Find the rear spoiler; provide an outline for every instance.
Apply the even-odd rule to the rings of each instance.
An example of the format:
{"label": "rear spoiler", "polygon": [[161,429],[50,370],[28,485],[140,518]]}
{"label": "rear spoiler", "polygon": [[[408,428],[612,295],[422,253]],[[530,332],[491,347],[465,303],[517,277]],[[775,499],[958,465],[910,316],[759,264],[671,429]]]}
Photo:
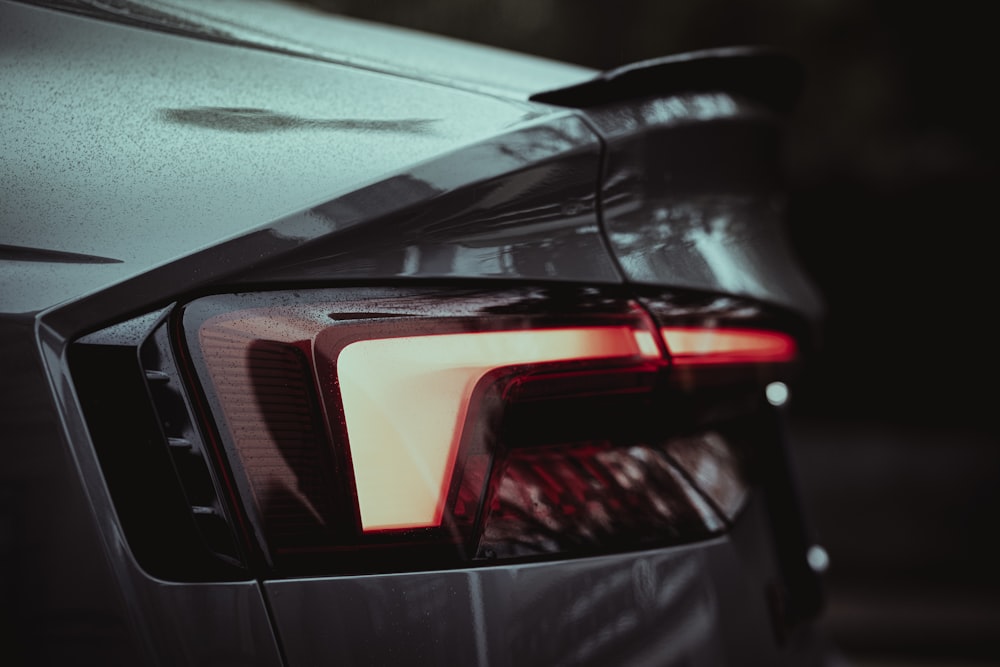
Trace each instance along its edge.
{"label": "rear spoiler", "polygon": [[761,47],[730,47],[691,52],[638,62],[603,72],[594,79],[567,87],[538,93],[530,97],[531,101],[557,106],[583,109],[642,98],[659,97],[678,93],[720,91],[735,93],[757,100],[780,112],[789,111],[799,96],[803,80],[802,67],[792,58],[777,51]]}

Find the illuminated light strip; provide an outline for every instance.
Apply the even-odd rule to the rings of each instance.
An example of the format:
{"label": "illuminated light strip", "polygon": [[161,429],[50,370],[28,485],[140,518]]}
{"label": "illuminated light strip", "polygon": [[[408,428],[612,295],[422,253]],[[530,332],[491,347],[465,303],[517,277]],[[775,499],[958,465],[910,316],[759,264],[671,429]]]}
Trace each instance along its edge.
{"label": "illuminated light strip", "polygon": [[661,329],[661,333],[670,352],[673,363],[679,365],[702,364],[767,363],[789,362],[795,359],[797,352],[795,341],[791,336],[781,332],[744,329],[721,329],[686,327],[666,327]]}
{"label": "illuminated light strip", "polygon": [[449,334],[364,340],[346,345],[337,358],[337,371],[350,447],[363,531],[440,526],[472,391],[484,375],[495,369],[518,364],[629,357],[661,358],[651,333],[622,326]]}

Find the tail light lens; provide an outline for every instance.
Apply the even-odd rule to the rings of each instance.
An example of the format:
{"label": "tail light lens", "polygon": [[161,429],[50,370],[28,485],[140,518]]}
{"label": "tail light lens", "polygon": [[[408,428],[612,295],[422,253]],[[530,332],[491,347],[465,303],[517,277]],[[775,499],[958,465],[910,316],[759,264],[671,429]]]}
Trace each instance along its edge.
{"label": "tail light lens", "polygon": [[709,425],[686,422],[676,410],[683,397],[670,375],[671,358],[675,366],[731,366],[785,363],[795,356],[794,342],[783,334],[746,328],[658,327],[639,303],[589,290],[571,292],[444,293],[410,290],[317,290],[311,291],[205,297],[185,307],[182,324],[186,348],[216,426],[217,446],[226,449],[249,520],[263,539],[265,555],[276,569],[291,572],[379,571],[452,566],[476,561],[609,551],[701,539],[721,532],[740,506],[747,487],[726,436]]}
{"label": "tail light lens", "polygon": [[490,422],[491,393],[511,399],[524,381],[539,382],[539,375],[562,367],[564,374],[584,377],[600,368],[604,375],[654,373],[659,354],[650,332],[624,321],[619,324],[491,331],[471,331],[398,336],[370,324],[364,333],[381,337],[344,343],[343,332],[327,330],[316,336],[324,366],[336,377],[346,434],[351,453],[362,531],[440,526],[463,435],[477,429],[477,424],[469,422],[471,409],[475,421]]}
{"label": "tail light lens", "polygon": [[668,342],[673,362],[678,365],[709,364],[746,364],[787,363],[795,360],[797,347],[791,336],[782,332],[750,329],[701,327],[663,327],[661,331],[664,339]]}

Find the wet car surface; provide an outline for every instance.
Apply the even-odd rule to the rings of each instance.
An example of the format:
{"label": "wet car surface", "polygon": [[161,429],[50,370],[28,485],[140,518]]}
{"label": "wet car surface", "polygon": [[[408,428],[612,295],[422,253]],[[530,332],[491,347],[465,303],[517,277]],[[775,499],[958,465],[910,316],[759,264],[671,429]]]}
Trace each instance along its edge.
{"label": "wet car surface", "polygon": [[[89,3],[2,4],[5,154],[0,183],[3,384],[4,612],[15,664],[346,663],[605,664],[807,664],[824,660],[812,627],[822,599],[786,458],[780,398],[809,348],[820,306],[781,237],[782,198],[777,160],[781,121],[797,82],[794,67],[770,53],[732,50],[672,58],[602,74],[449,43],[449,61],[436,57],[436,42],[264,4],[258,16],[310,22],[316,34],[294,40],[177,5],[124,3],[117,13]],[[369,31],[354,53],[322,46],[323,25],[333,35]],[[417,56],[397,65],[392,54],[404,42]],[[520,78],[473,66],[510,63]],[[449,79],[446,65],[461,53],[470,59]]]}

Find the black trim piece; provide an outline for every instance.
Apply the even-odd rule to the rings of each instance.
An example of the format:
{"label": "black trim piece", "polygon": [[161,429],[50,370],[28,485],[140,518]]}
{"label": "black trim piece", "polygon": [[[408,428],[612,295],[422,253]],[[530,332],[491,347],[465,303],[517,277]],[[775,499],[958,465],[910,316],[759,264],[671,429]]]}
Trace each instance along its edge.
{"label": "black trim piece", "polygon": [[47,249],[42,248],[0,244],[0,260],[54,263],[87,264],[107,264],[122,263],[124,260],[99,256]]}
{"label": "black trim piece", "polygon": [[76,343],[69,348],[70,368],[84,415],[119,520],[131,551],[139,565],[149,574],[169,581],[214,581],[247,579],[247,572],[214,556],[205,548],[198,524],[185,498],[147,394],[146,386],[134,347]]}
{"label": "black trim piece", "polygon": [[[235,567],[244,567],[245,561],[236,537],[236,521],[226,506],[225,484],[211,464],[212,455],[198,431],[171,348],[167,322],[162,322],[138,349],[138,358],[147,382],[147,391],[161,428],[161,441],[166,443],[173,469],[181,485],[188,507],[200,534],[204,547],[218,559]],[[156,380],[149,383],[151,373]]]}
{"label": "black trim piece", "polygon": [[739,94],[762,102],[778,111],[789,111],[799,96],[803,79],[803,69],[792,57],[764,47],[730,47],[692,52],[643,61],[604,72],[592,80],[564,88],[537,93],[530,97],[531,101],[571,108],[589,108],[650,97],[661,97],[679,93],[722,91]]}

